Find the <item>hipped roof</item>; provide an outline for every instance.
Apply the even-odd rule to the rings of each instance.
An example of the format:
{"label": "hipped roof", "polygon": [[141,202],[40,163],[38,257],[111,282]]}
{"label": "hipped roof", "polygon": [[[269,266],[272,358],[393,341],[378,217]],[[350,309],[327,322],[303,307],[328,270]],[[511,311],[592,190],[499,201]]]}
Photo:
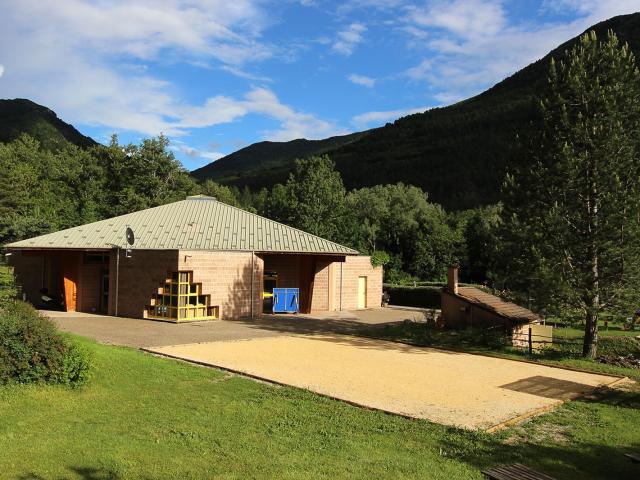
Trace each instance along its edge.
{"label": "hipped roof", "polygon": [[128,226],[135,232],[134,249],[232,251],[253,251],[257,252],[356,255],[357,251],[314,235],[220,202],[211,197],[193,196],[184,200],[28,239],[8,244],[7,248],[26,249],[108,249],[115,246],[126,247],[125,232]]}

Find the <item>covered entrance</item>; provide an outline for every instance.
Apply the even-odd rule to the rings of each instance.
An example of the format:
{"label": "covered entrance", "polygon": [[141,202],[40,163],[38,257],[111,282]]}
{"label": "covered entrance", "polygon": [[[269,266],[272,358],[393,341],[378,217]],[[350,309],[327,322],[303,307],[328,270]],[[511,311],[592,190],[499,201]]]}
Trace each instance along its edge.
{"label": "covered entrance", "polygon": [[281,254],[265,254],[260,255],[264,261],[263,290],[263,302],[262,309],[264,313],[271,313],[273,303],[273,288],[299,288],[299,297],[300,313],[323,310],[334,310],[336,306],[336,297],[333,270],[335,266],[345,261],[345,256],[320,255]]}
{"label": "covered entrance", "polygon": [[18,278],[25,299],[37,307],[50,310],[77,311],[92,313],[106,313],[108,309],[109,295],[109,271],[110,251],[91,251],[34,249],[11,253],[17,258],[12,258],[11,263],[17,266]]}

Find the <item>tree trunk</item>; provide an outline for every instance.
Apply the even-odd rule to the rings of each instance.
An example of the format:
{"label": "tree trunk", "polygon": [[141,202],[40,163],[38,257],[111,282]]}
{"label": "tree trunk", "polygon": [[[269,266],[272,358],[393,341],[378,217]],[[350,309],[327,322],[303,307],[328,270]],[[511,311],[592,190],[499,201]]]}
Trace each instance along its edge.
{"label": "tree trunk", "polygon": [[597,158],[589,155],[590,163],[587,173],[589,180],[589,192],[587,208],[589,222],[588,231],[589,240],[588,249],[588,253],[589,279],[585,294],[586,313],[585,332],[583,344],[583,357],[595,358],[597,351],[597,324],[600,307],[599,268],[599,251],[598,246],[599,224],[599,191],[597,182],[598,174],[598,165]]}
{"label": "tree trunk", "polygon": [[597,310],[592,307],[587,309],[584,338],[582,356],[589,358],[595,358],[597,351],[597,345],[598,327],[597,323],[598,317]]}

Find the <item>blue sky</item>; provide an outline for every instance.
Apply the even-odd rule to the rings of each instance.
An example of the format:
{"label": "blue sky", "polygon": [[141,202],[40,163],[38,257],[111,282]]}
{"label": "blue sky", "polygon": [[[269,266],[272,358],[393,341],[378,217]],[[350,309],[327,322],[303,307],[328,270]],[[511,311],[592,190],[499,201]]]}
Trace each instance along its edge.
{"label": "blue sky", "polygon": [[255,0],[142,0],[137,2],[116,0],[0,0],[0,98],[27,98],[47,106],[84,133],[103,143],[115,132],[124,143],[163,133],[170,137],[175,155],[191,170],[260,140],[316,139],[376,127],[406,114],[448,104],[477,94],[540,57],[593,24],[613,16],[640,10],[640,0],[422,0],[350,0],[339,2],[317,0],[277,1]]}

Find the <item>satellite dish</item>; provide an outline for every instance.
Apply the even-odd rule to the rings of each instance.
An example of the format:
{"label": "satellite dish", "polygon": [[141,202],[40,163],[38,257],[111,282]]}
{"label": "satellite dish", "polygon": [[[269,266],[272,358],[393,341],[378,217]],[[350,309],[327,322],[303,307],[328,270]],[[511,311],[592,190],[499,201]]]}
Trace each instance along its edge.
{"label": "satellite dish", "polygon": [[131,246],[133,246],[135,238],[133,230],[129,227],[127,227],[126,230],[126,237],[127,243]]}

